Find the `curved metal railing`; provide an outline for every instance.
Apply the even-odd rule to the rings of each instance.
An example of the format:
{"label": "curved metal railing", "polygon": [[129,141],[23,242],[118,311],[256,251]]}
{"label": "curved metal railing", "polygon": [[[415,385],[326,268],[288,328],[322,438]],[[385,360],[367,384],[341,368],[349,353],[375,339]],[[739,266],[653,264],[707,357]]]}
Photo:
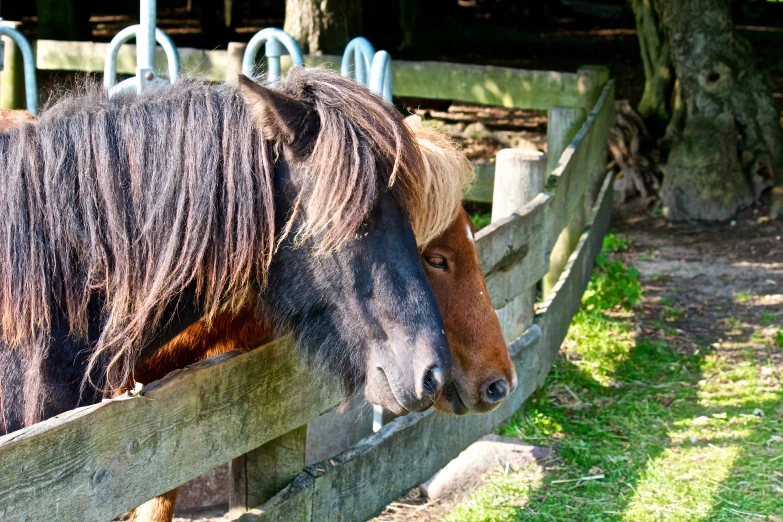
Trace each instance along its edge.
{"label": "curved metal railing", "polygon": [[[104,86],[111,94],[136,87],[137,92],[141,92],[145,87],[152,83],[160,80],[156,73],[155,60],[155,47],[156,41],[163,48],[167,58],[169,75],[168,82],[172,84],[178,79],[181,67],[178,51],[170,38],[161,30],[156,27],[156,0],[141,0],[140,11],[140,23],[121,30],[110,42],[104,65]],[[116,74],[118,53],[121,46],[132,38],[136,38],[136,75],[116,85]]]}
{"label": "curved metal railing", "polygon": [[248,44],[243,56],[242,65],[242,73],[248,76],[253,76],[255,67],[257,54],[263,44],[265,47],[265,54],[268,63],[267,80],[271,82],[280,81],[281,73],[280,57],[290,53],[293,65],[304,65],[304,59],[300,48],[295,39],[283,30],[276,28],[265,28],[254,35]]}
{"label": "curved metal railing", "polygon": [[25,89],[27,111],[34,115],[37,115],[38,104],[38,100],[35,59],[30,44],[21,32],[13,28],[0,25],[0,36],[6,36],[13,40],[19,48],[23,57]]}

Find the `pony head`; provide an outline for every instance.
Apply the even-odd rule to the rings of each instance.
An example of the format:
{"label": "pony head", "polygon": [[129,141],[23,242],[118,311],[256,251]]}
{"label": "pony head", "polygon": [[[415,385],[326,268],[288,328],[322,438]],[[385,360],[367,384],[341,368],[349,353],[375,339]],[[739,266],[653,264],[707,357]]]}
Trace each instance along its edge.
{"label": "pony head", "polygon": [[355,82],[323,70],[294,68],[280,89],[272,89],[240,76],[240,90],[256,127],[276,152],[276,227],[279,231],[274,258],[268,269],[262,300],[273,305],[280,326],[293,332],[299,346],[329,371],[340,375],[349,394],[363,385],[366,399],[399,415],[431,407],[451,377],[451,356],[442,319],[419,258],[414,228],[427,221],[429,181],[422,175],[424,169],[418,145],[396,110]]}

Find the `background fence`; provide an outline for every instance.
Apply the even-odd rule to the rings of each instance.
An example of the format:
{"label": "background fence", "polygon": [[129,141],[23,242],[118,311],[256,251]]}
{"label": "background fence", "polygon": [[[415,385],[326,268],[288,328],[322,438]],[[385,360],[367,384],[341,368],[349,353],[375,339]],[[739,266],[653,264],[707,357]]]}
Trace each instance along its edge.
{"label": "background fence", "polygon": [[[339,384],[327,375],[316,378],[301,365],[289,339],[278,340],[249,353],[223,355],[173,373],[146,387],[142,395],[128,396],[75,410],[0,438],[0,521],[74,520],[104,522],[233,458],[230,488],[233,520],[364,520],[381,511],[386,504],[427,479],[470,444],[493,430],[521,407],[526,398],[543,383],[579,303],[608,224],[612,194],[612,176],[605,173],[605,142],[613,120],[614,85],[604,68],[583,68],[577,74],[443,63],[395,61],[392,67],[395,95],[472,102],[548,111],[548,154],[511,149],[500,151],[493,174],[489,169],[466,197],[485,202],[492,193],[493,223],[477,234],[476,241],[492,301],[499,315],[519,377],[519,387],[498,409],[487,415],[447,416],[432,410],[396,419],[342,454],[304,468],[307,423],[337,405],[341,397]],[[39,69],[102,71],[106,44],[40,41],[35,46]],[[231,45],[227,51],[180,50],[184,73],[222,81],[239,73],[244,45]],[[118,73],[134,74],[135,51],[129,45],[119,50]],[[535,286],[543,278],[546,297],[534,316]],[[306,57],[306,63],[339,65],[339,56]],[[14,75],[14,67],[6,67],[3,76]]]}

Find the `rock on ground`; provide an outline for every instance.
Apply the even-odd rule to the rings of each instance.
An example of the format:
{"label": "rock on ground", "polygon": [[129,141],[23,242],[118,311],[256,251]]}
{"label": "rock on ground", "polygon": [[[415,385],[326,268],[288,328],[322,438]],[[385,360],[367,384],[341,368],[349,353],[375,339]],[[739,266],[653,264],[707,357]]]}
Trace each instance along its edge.
{"label": "rock on ground", "polygon": [[495,472],[506,473],[510,471],[519,472],[549,456],[550,448],[531,445],[512,439],[490,434],[471,445],[427,482],[421,486],[421,494],[430,500],[454,501],[463,499],[482,485],[486,476]]}

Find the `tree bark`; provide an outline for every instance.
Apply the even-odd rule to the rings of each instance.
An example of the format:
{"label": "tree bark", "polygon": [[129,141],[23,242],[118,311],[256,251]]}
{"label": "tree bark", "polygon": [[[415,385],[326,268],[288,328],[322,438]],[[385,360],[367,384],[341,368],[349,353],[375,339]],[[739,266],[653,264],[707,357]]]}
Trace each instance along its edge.
{"label": "tree bark", "polygon": [[349,41],[362,33],[362,0],[286,0],[286,8],[284,30],[293,36],[299,43],[302,48],[303,53],[316,54],[341,54]]}
{"label": "tree bark", "polygon": [[653,135],[660,136],[665,130],[671,117],[671,109],[670,105],[674,80],[674,73],[668,44],[661,26],[659,16],[653,0],[631,0],[631,4],[636,20],[637,33],[645,75],[645,85],[642,98],[637,108],[638,113],[644,118],[647,127]]}
{"label": "tree bark", "polygon": [[674,220],[696,219],[709,220],[727,220],[740,209],[751,204],[757,196],[754,186],[763,178],[776,177],[779,183],[783,164],[783,133],[773,101],[770,81],[755,67],[750,44],[734,29],[730,12],[730,0],[656,0],[667,39],[683,103],[683,127],[673,141],[665,171],[662,195],[665,215]]}

